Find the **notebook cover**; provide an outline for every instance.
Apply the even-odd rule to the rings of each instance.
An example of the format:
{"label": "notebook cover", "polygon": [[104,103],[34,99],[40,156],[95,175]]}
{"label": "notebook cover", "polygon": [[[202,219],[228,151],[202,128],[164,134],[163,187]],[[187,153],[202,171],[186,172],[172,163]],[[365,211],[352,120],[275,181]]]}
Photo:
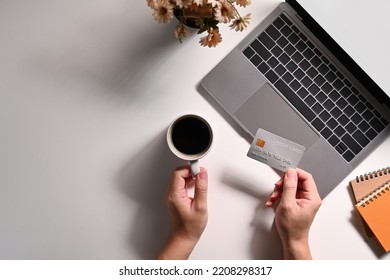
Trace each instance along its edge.
{"label": "notebook cover", "polygon": [[386,252],[390,251],[390,180],[388,182],[357,203],[355,206],[358,211],[373,233],[374,235]]}
{"label": "notebook cover", "polygon": [[[380,186],[381,186],[389,180],[390,180],[390,167],[371,172],[370,173],[358,176],[353,180],[350,181],[350,185],[353,192],[354,197],[355,201],[354,200],[355,204]],[[365,238],[374,236],[371,231],[364,221],[363,222],[365,233]]]}

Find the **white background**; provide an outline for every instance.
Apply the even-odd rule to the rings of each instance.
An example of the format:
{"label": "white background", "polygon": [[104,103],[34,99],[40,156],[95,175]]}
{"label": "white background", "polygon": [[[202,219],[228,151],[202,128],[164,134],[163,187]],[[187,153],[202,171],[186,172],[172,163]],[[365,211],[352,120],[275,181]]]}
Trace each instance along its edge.
{"label": "white background", "polygon": [[[154,259],[169,232],[164,198],[171,170],[184,163],[170,154],[165,141],[165,132],[170,122],[180,114],[195,113],[203,116],[212,124],[215,137],[212,150],[201,162],[209,171],[209,224],[191,259],[281,259],[281,247],[273,222],[273,210],[262,206],[280,175],[268,167],[246,157],[249,143],[242,132],[216,104],[203,94],[198,82],[249,32],[237,33],[226,26],[220,28],[224,41],[215,49],[199,47],[199,35],[194,34],[180,45],[173,36],[174,24],[162,25],[155,22],[145,1],[123,0],[0,0],[0,259]],[[389,138],[326,197],[312,226],[310,242],[314,259],[390,259],[373,240],[367,243],[362,239],[359,222],[354,211],[348,182],[357,175],[389,165],[390,143]],[[257,0],[241,12],[251,12],[253,20],[248,30],[252,29],[281,1],[271,0]],[[390,88],[386,80],[385,88]]]}

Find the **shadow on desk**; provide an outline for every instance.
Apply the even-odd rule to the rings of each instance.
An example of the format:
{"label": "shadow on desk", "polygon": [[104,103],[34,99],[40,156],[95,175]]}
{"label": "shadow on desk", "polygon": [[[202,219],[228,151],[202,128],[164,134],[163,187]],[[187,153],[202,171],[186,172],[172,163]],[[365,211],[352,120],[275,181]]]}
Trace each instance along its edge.
{"label": "shadow on desk", "polygon": [[170,151],[166,143],[166,131],[164,130],[151,141],[145,145],[143,149],[124,166],[119,175],[120,187],[131,200],[135,200],[139,205],[138,212],[134,215],[135,217],[133,224],[129,225],[129,250],[136,252],[140,259],[155,259],[160,251],[168,235],[169,227],[168,214],[165,202],[165,196],[168,189],[169,179],[172,170],[178,166],[183,165],[183,161],[176,158]]}
{"label": "shadow on desk", "polygon": [[232,188],[249,195],[255,198],[259,203],[254,212],[254,216],[251,223],[253,230],[253,237],[250,246],[253,259],[262,259],[273,260],[283,259],[283,250],[281,241],[274,222],[274,212],[270,209],[265,207],[265,202],[270,194],[259,191],[266,188],[259,188],[258,184],[245,180],[246,176],[243,174],[238,174],[233,170],[226,170],[223,175],[222,182],[226,185]]}

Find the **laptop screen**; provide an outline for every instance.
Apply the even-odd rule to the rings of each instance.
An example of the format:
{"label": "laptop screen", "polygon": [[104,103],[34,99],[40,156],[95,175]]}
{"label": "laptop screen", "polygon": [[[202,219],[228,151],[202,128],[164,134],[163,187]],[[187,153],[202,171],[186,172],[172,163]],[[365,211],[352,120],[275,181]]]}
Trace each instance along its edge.
{"label": "laptop screen", "polygon": [[390,1],[386,0],[365,1],[347,0],[296,0],[319,24],[377,84],[389,97],[390,95],[390,38],[387,34],[390,29],[390,19],[388,12],[390,5]]}

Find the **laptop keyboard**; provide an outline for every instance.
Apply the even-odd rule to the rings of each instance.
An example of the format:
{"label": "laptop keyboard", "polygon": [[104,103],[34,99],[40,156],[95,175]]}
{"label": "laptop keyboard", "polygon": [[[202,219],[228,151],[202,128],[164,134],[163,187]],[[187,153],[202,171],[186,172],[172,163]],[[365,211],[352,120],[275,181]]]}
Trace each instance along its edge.
{"label": "laptop keyboard", "polygon": [[281,14],[253,41],[244,49],[243,53],[251,62],[284,96],[328,142],[348,163],[372,140],[389,124],[366,98],[365,99],[353,85],[327,57],[323,52],[314,45],[286,15]]}

